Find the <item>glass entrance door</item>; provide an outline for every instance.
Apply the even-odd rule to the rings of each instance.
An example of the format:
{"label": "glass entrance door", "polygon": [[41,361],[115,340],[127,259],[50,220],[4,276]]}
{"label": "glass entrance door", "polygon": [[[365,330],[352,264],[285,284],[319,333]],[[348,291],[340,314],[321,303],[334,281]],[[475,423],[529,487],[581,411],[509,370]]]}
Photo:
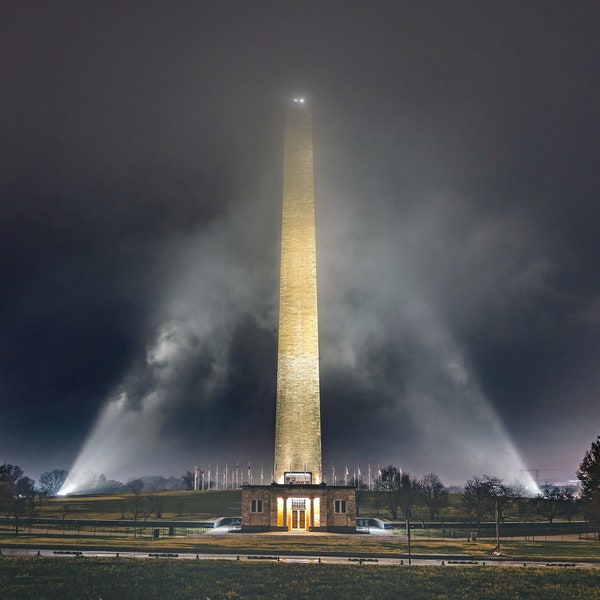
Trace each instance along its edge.
{"label": "glass entrance door", "polygon": [[306,499],[292,499],[291,514],[291,530],[306,530]]}
{"label": "glass entrance door", "polygon": [[292,529],[306,529],[306,510],[297,510],[293,509],[292,512]]}

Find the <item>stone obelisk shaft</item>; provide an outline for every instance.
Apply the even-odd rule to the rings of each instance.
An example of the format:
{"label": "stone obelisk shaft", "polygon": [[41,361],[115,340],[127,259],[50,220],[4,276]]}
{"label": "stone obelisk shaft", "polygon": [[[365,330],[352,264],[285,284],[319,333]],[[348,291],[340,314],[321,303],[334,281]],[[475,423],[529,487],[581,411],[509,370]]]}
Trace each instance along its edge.
{"label": "stone obelisk shaft", "polygon": [[282,224],[277,391],[274,473],[276,482],[283,483],[285,472],[311,472],[313,485],[322,482],[321,436],[316,266],[313,153],[312,130],[310,110],[306,103],[296,101],[287,109],[285,136]]}

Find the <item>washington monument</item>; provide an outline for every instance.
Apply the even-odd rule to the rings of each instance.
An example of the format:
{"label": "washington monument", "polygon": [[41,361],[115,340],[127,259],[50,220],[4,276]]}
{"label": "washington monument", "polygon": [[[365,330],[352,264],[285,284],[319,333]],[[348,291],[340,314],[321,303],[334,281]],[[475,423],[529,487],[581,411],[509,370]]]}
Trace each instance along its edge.
{"label": "washington monument", "polygon": [[277,483],[298,483],[321,484],[322,478],[321,431],[319,372],[315,223],[312,128],[310,108],[304,98],[294,98],[287,110],[285,130],[281,251],[278,356],[275,440],[274,478]]}
{"label": "washington monument", "polygon": [[324,484],[322,471],[317,295],[312,123],[310,109],[303,98],[295,98],[287,108],[285,128],[281,249],[279,331],[275,436],[274,481],[269,485],[242,485],[242,531],[292,531],[299,532],[320,531],[356,533],[356,493],[353,487]]}

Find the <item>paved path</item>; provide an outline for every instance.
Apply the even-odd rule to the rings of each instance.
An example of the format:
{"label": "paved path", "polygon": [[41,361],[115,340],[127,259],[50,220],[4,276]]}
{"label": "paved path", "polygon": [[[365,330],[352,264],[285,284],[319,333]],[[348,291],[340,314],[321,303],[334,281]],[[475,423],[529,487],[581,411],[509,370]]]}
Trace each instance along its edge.
{"label": "paved path", "polygon": [[[88,550],[78,551],[73,551],[46,549],[37,550],[33,549],[7,548],[1,550],[3,557],[42,557],[46,558],[87,557],[114,558],[119,557],[158,560],[223,560],[252,562],[261,561],[288,563],[327,564],[353,564],[364,568],[372,565],[395,566],[408,566],[408,559],[389,558],[385,557],[377,558],[354,558],[330,556],[284,555],[277,557],[277,555],[218,554],[202,553],[198,554],[170,552],[166,553],[152,553],[137,551],[127,551],[113,552]],[[552,561],[537,561],[529,560],[525,562],[507,559],[487,558],[479,560],[457,560],[441,558],[413,558],[410,564],[415,565],[446,566],[453,567],[459,566],[466,567],[478,566],[501,567],[519,567],[523,568],[540,567],[555,568],[600,569],[600,563],[578,561],[578,562],[560,560]]]}

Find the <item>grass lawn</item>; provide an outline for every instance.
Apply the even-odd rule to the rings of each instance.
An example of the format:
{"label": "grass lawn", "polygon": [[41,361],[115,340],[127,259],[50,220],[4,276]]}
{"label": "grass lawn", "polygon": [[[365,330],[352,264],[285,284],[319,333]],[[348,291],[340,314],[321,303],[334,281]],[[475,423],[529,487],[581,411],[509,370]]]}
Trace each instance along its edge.
{"label": "grass lawn", "polygon": [[[24,544],[34,548],[67,546],[71,548],[82,549],[96,547],[120,549],[139,549],[152,551],[158,548],[197,552],[258,553],[344,555],[401,556],[407,553],[406,537],[401,535],[383,536],[363,534],[351,535],[319,534],[311,535],[255,534],[236,533],[218,534],[208,533],[184,536],[164,536],[157,540],[151,539],[149,529],[145,535],[136,537],[91,535],[12,535],[6,532],[0,532],[0,545]],[[503,553],[511,557],[530,559],[600,560],[600,543],[592,541],[507,541],[502,543]],[[412,554],[458,554],[482,557],[488,556],[495,546],[494,540],[480,540],[474,543],[463,540],[430,540],[425,538],[412,541]]]}
{"label": "grass lawn", "polygon": [[[161,519],[166,520],[204,520],[224,516],[235,517],[241,515],[241,490],[231,491],[214,490],[202,492],[184,491],[143,492],[141,496],[147,500],[151,498],[161,506]],[[113,494],[101,495],[89,495],[41,498],[39,516],[51,518],[84,519],[111,519],[132,518],[132,495],[126,492]],[[154,513],[150,518],[157,518]]]}
{"label": "grass lawn", "polygon": [[535,599],[554,600],[575,599],[600,600],[600,578],[597,570],[578,570],[566,568],[507,569],[479,567],[388,567],[378,566],[257,563],[224,561],[189,561],[119,559],[63,558],[41,559],[5,558],[0,561],[0,588],[3,600],[24,599],[65,600],[86,598],[108,600],[126,598],[130,600],[141,599],[205,600],[232,599],[371,599],[408,598],[412,600],[429,599]]}
{"label": "grass lawn", "polygon": [[[21,535],[15,537],[8,526],[0,530],[0,545],[26,544],[32,547],[53,547],[68,546],[79,550],[92,547],[152,550],[159,548],[196,552],[265,553],[292,553],[354,555],[401,556],[407,552],[406,537],[401,529],[398,535],[385,536],[373,535],[258,535],[235,533],[216,535],[209,531],[176,529],[175,536],[166,536],[168,523],[179,520],[200,521],[220,516],[239,516],[241,512],[241,492],[216,490],[198,492],[180,491],[148,492],[146,503],[153,506],[160,505],[162,529],[158,540],[152,539],[152,528],[136,528],[136,538],[132,527],[96,525],[61,528],[59,524],[39,526],[29,532],[24,523]],[[110,520],[131,519],[131,494],[120,494],[75,496],[40,499],[39,516],[74,521],[87,519]],[[579,541],[575,535],[528,538],[506,538],[502,540],[502,551],[511,557],[576,560],[600,559],[600,544],[592,539]],[[414,554],[458,554],[484,557],[494,549],[495,540],[481,537],[477,542],[468,542],[464,530],[456,537],[441,537],[443,531],[414,529],[413,533],[412,550]],[[378,498],[372,494],[367,494],[368,505]],[[155,513],[148,518],[157,519]]]}

